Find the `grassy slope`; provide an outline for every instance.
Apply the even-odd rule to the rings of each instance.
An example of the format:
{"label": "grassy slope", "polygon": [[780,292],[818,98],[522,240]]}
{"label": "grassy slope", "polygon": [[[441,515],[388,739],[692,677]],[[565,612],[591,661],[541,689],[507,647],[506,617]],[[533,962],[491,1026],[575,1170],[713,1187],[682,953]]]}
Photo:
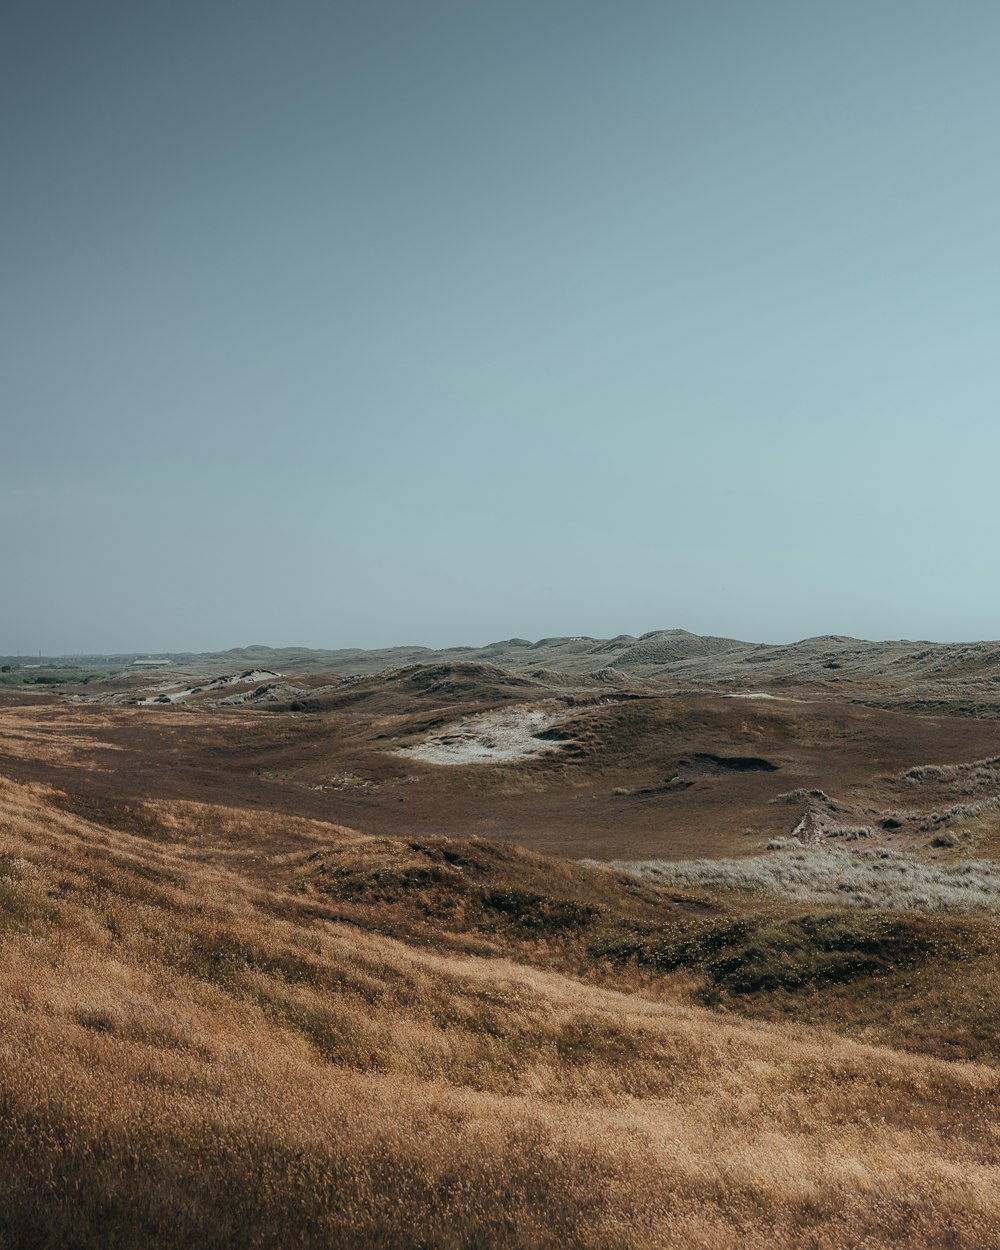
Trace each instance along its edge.
{"label": "grassy slope", "polygon": [[696,1001],[757,1018],[822,1024],[852,1036],[942,1057],[1000,1062],[1000,1005],[989,989],[1000,955],[1000,927],[993,912],[962,915],[915,915],[891,911],[790,905],[744,894],[689,895],[650,887],[614,873],[537,856],[511,845],[479,841],[373,839],[353,836],[312,854],[297,874],[296,890],[337,907],[329,914],[403,938],[463,951],[510,952],[522,960],[611,984],[650,988],[663,978],[682,973]]}
{"label": "grassy slope", "polygon": [[[689,993],[720,990],[713,963],[750,939],[747,918],[675,901],[655,889],[499,846],[364,838],[322,823],[285,818],[281,853],[269,815],[163,801],[132,812],[125,830],[58,809],[46,789],[0,781],[0,889],[0,1243],[22,1246],[197,1246],[480,1247],[970,1246],[992,1245],[1000,1234],[994,1068],[863,1046],[826,1033],[751,1023],[692,1004]],[[850,986],[844,975],[812,983]],[[924,933],[903,933],[915,951]]]}

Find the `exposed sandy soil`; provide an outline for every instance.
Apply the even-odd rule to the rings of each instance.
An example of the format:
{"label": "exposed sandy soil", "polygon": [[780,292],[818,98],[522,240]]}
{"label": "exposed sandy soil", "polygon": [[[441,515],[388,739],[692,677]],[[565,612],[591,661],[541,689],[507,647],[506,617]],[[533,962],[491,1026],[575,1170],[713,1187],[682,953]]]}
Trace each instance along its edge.
{"label": "exposed sandy soil", "polygon": [[737,699],[753,700],[790,701],[802,701],[793,699],[791,696],[780,696],[767,692],[735,692],[726,697]]}
{"label": "exposed sandy soil", "polygon": [[545,741],[539,735],[551,728],[559,719],[553,712],[538,708],[518,707],[513,709],[482,713],[462,719],[412,746],[400,747],[396,753],[403,757],[437,765],[462,765],[482,763],[507,763],[535,758],[547,752],[561,750],[565,744],[558,741]]}
{"label": "exposed sandy soil", "polygon": [[[202,684],[180,684],[170,681],[160,683],[144,698],[138,700],[139,705],[146,706],[155,704],[187,702],[201,695],[203,702],[210,702],[213,697],[218,699],[218,693],[232,687],[245,687],[273,679],[280,678],[282,674],[263,669],[257,669],[213,679]],[[243,691],[243,697],[252,692]]]}

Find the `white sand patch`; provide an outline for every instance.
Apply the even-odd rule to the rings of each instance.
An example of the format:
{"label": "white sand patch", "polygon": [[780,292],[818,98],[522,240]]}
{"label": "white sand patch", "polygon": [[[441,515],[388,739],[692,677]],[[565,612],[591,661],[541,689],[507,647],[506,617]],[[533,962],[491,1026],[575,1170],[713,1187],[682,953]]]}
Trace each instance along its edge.
{"label": "white sand patch", "polygon": [[182,702],[192,694],[192,690],[188,687],[172,690],[165,690],[161,687],[156,688],[162,692],[138,701],[140,705],[147,705]]}
{"label": "white sand patch", "polygon": [[261,669],[252,669],[235,675],[218,678],[206,685],[203,689],[215,689],[227,686],[251,682],[257,683],[266,679],[280,678],[282,674],[271,670]]}
{"label": "white sand patch", "polygon": [[140,705],[150,705],[183,702],[195,695],[251,682],[256,683],[267,678],[281,678],[281,674],[270,670],[256,669],[245,671],[239,674],[220,677],[195,685],[186,685],[179,688],[176,682],[164,682],[154,688],[157,693],[139,701]]}
{"label": "white sand patch", "polygon": [[778,696],[765,692],[739,692],[727,694],[725,697],[735,699],[801,702],[803,701],[789,696]]}
{"label": "white sand patch", "polygon": [[538,737],[562,718],[544,710],[519,708],[484,713],[464,718],[412,747],[398,748],[398,755],[432,764],[455,765],[525,760],[561,749],[565,741],[545,741]]}

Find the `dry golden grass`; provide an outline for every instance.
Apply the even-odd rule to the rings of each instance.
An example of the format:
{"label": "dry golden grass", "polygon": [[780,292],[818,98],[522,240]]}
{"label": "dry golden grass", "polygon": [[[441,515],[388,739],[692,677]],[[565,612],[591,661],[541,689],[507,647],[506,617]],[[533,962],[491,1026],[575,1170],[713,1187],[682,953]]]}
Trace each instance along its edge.
{"label": "dry golden grass", "polygon": [[[211,823],[205,810],[172,810],[173,835],[156,839],[95,824],[55,808],[46,790],[1,781],[0,791],[0,1245],[41,1247],[232,1246],[443,1247],[967,1247],[979,1250],[1000,1240],[998,1076],[992,1067],[944,1062],[851,1043],[832,1035],[718,1016],[673,997],[622,993],[507,959],[450,954],[313,918],[295,920],[284,888],[238,875],[226,854],[207,854],[197,832]],[[255,834],[246,815],[229,820],[230,846]],[[303,821],[303,842],[349,836]]]}
{"label": "dry golden grass", "polygon": [[13,759],[28,760],[43,760],[65,766],[91,769],[113,767],[114,758],[102,758],[123,748],[100,739],[94,734],[108,723],[108,718],[99,714],[95,716],[92,709],[75,713],[61,705],[29,706],[3,707],[1,716],[3,753]]}

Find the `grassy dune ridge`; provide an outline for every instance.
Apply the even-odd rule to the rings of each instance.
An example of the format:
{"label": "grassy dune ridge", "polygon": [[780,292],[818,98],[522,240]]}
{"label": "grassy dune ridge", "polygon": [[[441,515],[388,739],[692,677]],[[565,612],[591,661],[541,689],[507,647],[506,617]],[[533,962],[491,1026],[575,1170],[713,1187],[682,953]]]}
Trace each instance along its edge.
{"label": "grassy dune ridge", "polygon": [[[426,867],[420,850],[299,820],[294,850],[264,854],[277,817],[170,803],[153,804],[127,831],[59,809],[46,787],[0,782],[0,1243],[19,1246],[332,1245],[349,1247],[989,1245],[1000,1237],[998,1072],[987,1064],[955,1063],[856,1043],[830,1033],[711,1012],[691,999],[692,966],[661,974],[594,956],[585,980],[587,945],[617,923],[604,914],[554,932],[496,920],[480,899],[527,876],[558,918],[560,903],[588,908],[586,873],[535,856],[507,870],[479,868],[477,887],[443,903],[426,877],[400,892],[388,872],[386,896],[368,910],[346,889],[324,887],[317,865],[384,872],[390,851],[404,867]],[[660,925],[717,924],[663,897]],[[639,893],[626,923],[654,926],[657,895]]]}

